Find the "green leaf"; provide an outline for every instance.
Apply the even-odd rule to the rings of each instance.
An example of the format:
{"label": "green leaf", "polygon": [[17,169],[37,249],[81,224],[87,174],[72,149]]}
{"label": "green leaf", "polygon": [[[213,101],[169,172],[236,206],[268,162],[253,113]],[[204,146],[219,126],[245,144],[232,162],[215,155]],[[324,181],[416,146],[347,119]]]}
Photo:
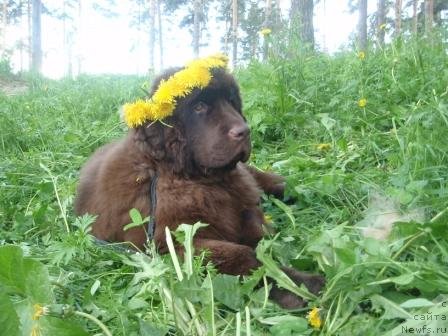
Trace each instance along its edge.
{"label": "green leaf", "polygon": [[279,199],[273,198],[272,200],[274,204],[282,210],[283,210],[286,215],[295,229],[296,225],[296,224],[294,216],[292,212],[291,208],[281,201]]}
{"label": "green leaf", "polygon": [[316,296],[308,291],[304,286],[299,287],[283,272],[267,251],[270,245],[269,241],[262,240],[258,245],[256,249],[256,256],[258,260],[262,262],[266,271],[266,275],[272,278],[277,282],[278,286],[284,288],[301,297],[307,300],[315,300]]}
{"label": "green leaf", "polygon": [[193,303],[197,303],[198,302],[203,301],[203,298],[206,294],[199,284],[197,279],[194,275],[190,277],[185,277],[182,281],[178,281],[174,283],[173,288],[176,297],[184,298]]}
{"label": "green leaf", "polygon": [[129,212],[130,217],[133,223],[136,224],[141,224],[143,222],[142,217],[140,213],[136,208],[132,208]]}
{"label": "green leaf", "polygon": [[38,261],[31,259],[26,258],[23,262],[24,273],[25,275],[26,291],[27,295],[31,298],[34,303],[45,304],[53,303],[54,299],[53,294],[51,290],[51,285],[47,268],[43,264]]}
{"label": "green leaf", "polygon": [[389,300],[382,296],[376,294],[371,297],[372,305],[381,307],[384,309],[384,313],[381,318],[384,319],[393,319],[398,318],[403,319],[412,318],[412,315],[410,314],[397,304],[394,302]]}
{"label": "green leaf", "polygon": [[407,309],[415,308],[430,307],[434,306],[434,303],[424,298],[417,298],[415,299],[411,299],[404,302],[400,304],[400,307]]}
{"label": "green leaf", "polygon": [[178,227],[174,233],[176,240],[183,244],[184,248],[185,248],[184,259],[185,272],[190,277],[193,273],[193,259],[194,251],[193,242],[193,238],[196,233],[200,228],[208,226],[209,225],[198,222],[193,225],[182,224]]}
{"label": "green leaf", "polygon": [[59,319],[59,318],[48,316],[44,316],[39,319],[39,325],[41,328],[41,334],[44,335],[70,336],[89,336],[89,333],[88,333],[76,323],[71,321]]}
{"label": "green leaf", "polygon": [[306,319],[299,317],[293,317],[291,316],[281,322],[276,324],[269,329],[272,336],[296,336],[301,335],[298,333],[304,332],[308,330],[308,323]]}
{"label": "green leaf", "polygon": [[100,286],[101,284],[100,280],[96,279],[92,286],[91,285],[90,294],[93,296],[96,292]]}
{"label": "green leaf", "polygon": [[374,256],[385,256],[389,255],[388,246],[381,241],[377,239],[367,237],[362,241],[362,245],[364,246],[366,252],[371,255]]}
{"label": "green leaf", "polygon": [[213,280],[213,291],[215,299],[228,307],[234,310],[239,310],[242,305],[242,298],[239,277],[225,274],[218,274]]}
{"label": "green leaf", "polygon": [[389,279],[390,281],[399,285],[407,285],[411,283],[414,279],[414,274],[410,273],[409,274],[405,274],[395,277],[390,277]]}
{"label": "green leaf", "polygon": [[348,265],[352,265],[356,263],[356,254],[354,250],[347,248],[334,248],[335,253],[341,261]]}
{"label": "green leaf", "polygon": [[[126,225],[123,227],[123,231],[126,231],[133,228],[142,226],[146,223],[144,222],[140,223],[130,223]],[[149,220],[149,217],[148,218]]]}
{"label": "green leaf", "polygon": [[143,218],[142,217],[140,213],[136,208],[132,208],[129,212],[130,217],[132,221],[132,222],[128,224],[123,227],[123,231],[126,231],[133,228],[141,226],[148,222],[150,218],[150,216]]}
{"label": "green leaf", "polygon": [[51,290],[48,271],[44,265],[38,261],[28,258],[24,258],[21,248],[17,246],[4,246],[0,248],[0,284],[6,291],[28,297],[35,303],[43,304],[52,303],[54,299]]}
{"label": "green leaf", "polygon": [[140,335],[143,336],[164,336],[168,333],[168,329],[165,325],[164,327],[154,325],[154,324],[147,321],[140,320],[139,322],[140,326]]}
{"label": "green leaf", "polygon": [[11,291],[15,293],[25,294],[26,289],[25,278],[22,265],[23,261],[23,254],[21,248],[17,246],[8,245],[0,247],[0,285],[7,291]]}
{"label": "green leaf", "polygon": [[9,298],[5,293],[0,293],[0,317],[1,335],[19,335],[20,325],[19,318],[14,308],[14,307]]}

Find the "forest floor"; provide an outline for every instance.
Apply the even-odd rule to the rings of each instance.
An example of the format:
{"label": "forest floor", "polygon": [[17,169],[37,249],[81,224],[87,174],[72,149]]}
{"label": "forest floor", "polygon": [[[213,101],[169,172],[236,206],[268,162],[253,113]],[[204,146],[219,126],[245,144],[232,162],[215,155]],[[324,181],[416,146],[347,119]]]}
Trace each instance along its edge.
{"label": "forest floor", "polygon": [[0,77],[0,92],[7,96],[11,96],[21,94],[23,94],[28,88],[26,81],[18,79],[19,78],[9,77]]}

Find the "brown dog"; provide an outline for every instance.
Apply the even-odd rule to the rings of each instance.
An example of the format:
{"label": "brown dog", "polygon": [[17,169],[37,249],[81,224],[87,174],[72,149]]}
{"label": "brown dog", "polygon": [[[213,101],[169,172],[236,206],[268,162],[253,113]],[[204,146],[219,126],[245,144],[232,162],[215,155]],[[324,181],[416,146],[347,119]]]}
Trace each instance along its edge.
{"label": "brown dog", "polygon": [[[213,69],[211,82],[206,88],[193,90],[188,96],[178,99],[174,113],[163,122],[147,123],[130,130],[124,139],[104,146],[97,150],[82,170],[75,208],[77,215],[88,213],[98,215],[92,231],[96,237],[109,241],[129,241],[141,248],[147,240],[145,228],[141,227],[124,231],[123,226],[130,222],[129,209],[136,208],[145,216],[150,215],[151,207],[150,186],[154,176],[158,176],[155,192],[157,203],[155,213],[151,213],[155,218],[154,240],[161,253],[167,252],[165,237],[165,226],[174,231],[181,223],[193,224],[199,221],[210,225],[199,230],[194,239],[195,250],[208,249],[211,253],[211,260],[220,272],[235,275],[246,275],[261,265],[255,256],[254,249],[262,237],[264,218],[260,205],[260,190],[278,197],[283,196],[284,182],[280,176],[262,172],[243,163],[248,160],[251,150],[249,129],[242,114],[242,106],[238,86],[232,76],[223,69]],[[304,283],[312,292],[316,292],[323,286],[323,279],[318,276],[312,276],[284,267],[288,275],[298,283]],[[290,293],[274,286],[270,296],[285,307],[303,306],[304,302]],[[175,74],[174,69],[159,77],[153,85],[152,94],[156,91],[160,82]]]}

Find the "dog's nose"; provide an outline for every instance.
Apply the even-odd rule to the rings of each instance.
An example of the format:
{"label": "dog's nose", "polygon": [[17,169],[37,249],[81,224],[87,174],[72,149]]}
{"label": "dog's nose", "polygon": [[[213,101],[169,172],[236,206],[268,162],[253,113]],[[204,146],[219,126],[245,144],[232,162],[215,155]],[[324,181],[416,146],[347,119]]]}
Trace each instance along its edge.
{"label": "dog's nose", "polygon": [[231,128],[228,133],[229,137],[234,140],[239,140],[243,139],[248,136],[249,132],[249,128],[248,127],[246,123],[242,124],[236,125]]}

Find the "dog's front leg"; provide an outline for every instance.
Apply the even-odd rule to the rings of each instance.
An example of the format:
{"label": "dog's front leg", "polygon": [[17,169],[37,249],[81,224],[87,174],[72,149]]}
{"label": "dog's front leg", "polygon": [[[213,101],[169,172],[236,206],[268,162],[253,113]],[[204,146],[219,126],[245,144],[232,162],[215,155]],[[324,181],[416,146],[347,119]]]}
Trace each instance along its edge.
{"label": "dog's front leg", "polygon": [[255,269],[262,265],[256,258],[256,255],[254,249],[248,246],[230,242],[218,240],[197,238],[198,239],[194,239],[194,245],[196,249],[196,253],[199,253],[204,250],[208,250],[210,254],[209,258],[218,270],[222,273],[234,275],[248,275]]}
{"label": "dog's front leg", "polygon": [[282,199],[284,195],[285,187],[285,181],[283,177],[274,173],[264,172],[256,168],[251,166],[245,165],[246,168],[256,181],[259,187],[266,193],[272,195],[277,198]]}

